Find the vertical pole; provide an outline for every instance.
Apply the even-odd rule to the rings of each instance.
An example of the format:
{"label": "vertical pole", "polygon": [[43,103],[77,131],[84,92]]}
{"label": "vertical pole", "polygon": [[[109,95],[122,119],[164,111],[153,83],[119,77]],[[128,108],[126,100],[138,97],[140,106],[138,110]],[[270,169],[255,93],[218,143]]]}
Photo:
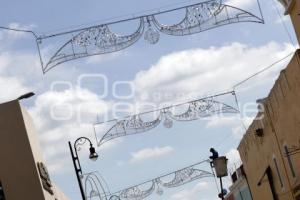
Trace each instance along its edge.
{"label": "vertical pole", "polygon": [[83,200],[87,200],[86,199],[83,188],[82,183],[81,181],[79,171],[80,173],[81,169],[78,169],[76,164],[76,160],[78,160],[78,157],[75,157],[72,149],[71,142],[68,142],[71,154],[74,167],[75,171],[79,186],[82,197]]}
{"label": "vertical pole", "polygon": [[220,177],[220,182],[221,192],[221,196],[222,200],[224,200],[223,186],[222,177]]}

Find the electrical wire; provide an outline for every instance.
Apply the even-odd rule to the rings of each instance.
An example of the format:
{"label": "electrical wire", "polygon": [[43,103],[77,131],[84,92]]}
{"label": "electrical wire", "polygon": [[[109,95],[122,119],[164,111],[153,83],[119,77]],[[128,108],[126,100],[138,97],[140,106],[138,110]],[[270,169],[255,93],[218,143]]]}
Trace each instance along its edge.
{"label": "electrical wire", "polygon": [[[201,4],[205,4],[206,3],[214,1],[212,0],[207,0],[205,1],[196,3],[188,5],[178,7],[167,10],[160,11],[142,15],[135,16],[127,18],[124,18],[120,20],[112,21],[101,25],[111,25],[130,21],[147,17],[155,15],[158,15],[168,13],[175,11],[181,10],[182,9],[186,9],[187,7],[194,6]],[[93,26],[81,28],[76,29],[72,30],[68,30],[64,32],[61,32],[48,35],[43,35],[39,37],[40,40],[59,36],[67,34],[69,34],[80,31],[84,31],[84,30],[98,27],[100,25],[93,25]]]}
{"label": "electrical wire", "polygon": [[[184,170],[190,168],[195,167],[202,164],[207,163],[208,163],[211,161],[208,159],[204,160],[201,160],[203,161],[197,162],[197,163],[181,169],[179,170],[174,171],[170,173],[165,174],[157,177],[153,179],[150,179],[139,184],[137,184],[133,186],[131,186],[125,189],[125,190],[127,189],[132,188],[146,184],[162,178],[165,178],[176,173]],[[116,194],[120,192],[124,191],[124,189],[123,189],[121,190],[120,190],[116,192],[110,193],[112,194]],[[201,170],[204,171],[206,170]],[[204,176],[203,178],[205,178]]]}
{"label": "electrical wire", "polygon": [[282,15],[281,15],[275,0],[271,0],[273,1],[273,6],[275,7],[278,17],[279,15],[280,23],[282,24],[283,28],[285,31],[291,43],[294,47],[296,49],[297,49],[294,42],[292,37],[283,18]]}
{"label": "electrical wire", "polygon": [[[191,100],[187,102],[180,103],[169,106],[164,107],[149,111],[139,113],[139,115],[150,114],[148,113],[158,112],[158,111],[170,109],[170,108],[175,107],[181,106],[186,104],[191,103],[195,101],[200,101],[205,99],[214,98],[221,96],[228,95],[228,94],[232,94],[234,92],[232,91],[227,91],[229,92],[220,93],[202,98],[193,100]],[[98,123],[94,123],[94,125],[96,125],[110,122],[118,120],[117,118],[113,119],[110,119],[110,120]],[[121,118],[124,119],[131,117],[133,115],[129,115],[127,116]]]}
{"label": "electrical wire", "polygon": [[[141,17],[150,15],[161,14],[173,11],[179,10],[186,7],[187,6],[191,6],[196,5],[200,3],[203,3],[212,1],[213,0],[208,0],[201,2],[200,2],[193,0],[189,0],[185,1],[182,1],[177,3],[173,3],[163,6],[151,9],[141,11],[133,13],[122,15],[115,17],[108,18],[103,20],[98,20],[91,22],[78,25],[70,26],[65,28],[48,31],[48,33],[43,33],[39,37],[37,33],[31,30],[27,30],[11,28],[10,27],[0,26],[0,29],[3,29],[11,31],[32,33],[37,39],[41,39],[46,38],[57,36],[62,34],[49,34],[51,33],[65,30],[64,34],[71,32],[83,30],[80,27],[97,23],[106,22],[110,20],[114,20],[121,19],[117,21],[109,23],[109,24],[113,24],[117,22],[120,22],[133,20]],[[161,11],[161,9],[164,9],[172,7],[176,5],[186,4],[187,3],[192,2],[194,1],[196,2],[190,5],[183,5],[177,8],[173,8],[169,10],[165,10]],[[155,11],[154,13],[148,14],[146,13],[151,11]],[[70,29],[75,28],[76,26],[76,29],[72,31],[69,31]],[[130,17],[125,19],[124,18],[124,17]],[[138,16],[136,15],[141,14]],[[95,26],[90,26],[93,27]]]}
{"label": "electrical wire", "polygon": [[238,99],[236,92],[235,90],[233,93],[234,94],[235,102],[237,106],[237,108],[239,111],[240,116],[240,120],[242,125],[246,132],[247,129],[245,123],[243,122],[243,118],[242,113],[240,109],[240,107]]}
{"label": "electrical wire", "polygon": [[259,10],[261,17],[261,18],[264,24],[264,22],[265,22],[262,10],[261,4],[259,0],[257,0],[257,2]]}
{"label": "electrical wire", "polygon": [[[233,86],[233,91],[235,91],[235,89],[249,80],[257,76],[273,67],[281,62],[285,60],[292,55],[297,51],[294,51],[292,52],[280,59],[276,61],[270,65],[257,72],[245,79],[239,82]],[[298,49],[295,46],[291,35],[290,32],[289,32],[286,24],[282,18],[282,16],[281,16],[277,6],[275,0],[273,0],[274,6],[276,8],[278,16],[280,17],[281,21],[282,24],[285,30],[292,45],[294,46],[295,50]],[[260,4],[259,5],[261,11],[261,7]],[[257,0],[258,2],[259,3],[259,1]]]}
{"label": "electrical wire", "polygon": [[28,33],[32,34],[35,38],[38,38],[37,34],[33,31],[31,30],[20,29],[8,27],[0,26],[0,30],[1,29],[9,31],[20,32]]}
{"label": "electrical wire", "polygon": [[[278,64],[282,62],[288,58],[292,55],[295,54],[295,51],[293,51],[282,58],[276,61],[270,65],[266,67],[263,68],[257,72],[243,80],[234,85],[232,90],[233,90],[235,98],[236,103],[237,105],[237,107],[240,111],[239,102],[236,91],[237,87],[241,86],[242,85],[251,79],[257,76],[258,76],[264,72],[270,69]],[[241,117],[241,123],[246,132],[247,130],[247,128]],[[297,54],[297,60],[300,68],[300,64],[299,59]],[[232,134],[231,136],[224,140],[228,141],[229,138],[232,138]],[[224,141],[222,142],[223,146],[225,144]]]}
{"label": "electrical wire", "polygon": [[272,68],[283,61],[290,57],[291,55],[295,54],[295,51],[292,52],[280,59],[276,61],[270,65],[266,67],[265,67],[259,71],[250,76],[234,85],[233,87],[233,91],[237,90],[236,89],[236,88],[245,83],[251,79],[270,69],[271,68]]}
{"label": "electrical wire", "polygon": [[140,11],[132,13],[129,13],[113,17],[111,17],[103,19],[96,20],[88,22],[75,25],[73,25],[59,29],[55,29],[42,33],[42,35],[50,35],[51,33],[69,30],[74,28],[77,29],[84,26],[90,26],[96,23],[104,23],[108,21],[121,19],[127,17],[135,17],[138,15],[146,15],[147,12],[151,12],[151,11],[159,13],[163,9],[171,8],[171,7],[188,3],[196,1],[197,0],[186,0],[188,1],[183,1],[176,3],[171,3],[164,6],[162,6],[150,9]]}
{"label": "electrical wire", "polygon": [[240,111],[240,115],[241,123],[246,132],[247,130],[247,128],[243,120],[243,117],[241,113],[239,105],[240,105],[239,102],[236,92],[236,89],[240,86],[244,84],[248,81],[257,76],[258,76],[264,72],[272,68],[278,64],[282,62],[288,58],[292,55],[295,54],[295,51],[293,51],[282,58],[276,61],[270,65],[266,67],[263,68],[257,72],[243,80],[234,85],[233,88],[235,99],[237,106],[238,110]]}

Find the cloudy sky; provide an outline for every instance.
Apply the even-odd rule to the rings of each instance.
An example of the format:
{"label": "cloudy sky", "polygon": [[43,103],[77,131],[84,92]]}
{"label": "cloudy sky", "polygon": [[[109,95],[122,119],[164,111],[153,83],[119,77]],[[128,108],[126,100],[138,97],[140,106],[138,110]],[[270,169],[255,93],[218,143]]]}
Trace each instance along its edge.
{"label": "cloudy sky", "polygon": [[[80,198],[67,143],[81,136],[89,137],[97,144],[92,125],[114,109],[128,104],[135,106],[146,102],[155,104],[180,102],[209,95],[231,90],[235,84],[294,51],[296,42],[289,18],[278,14],[275,5],[283,13],[281,6],[273,0],[261,2],[266,24],[245,23],[233,24],[190,36],[176,37],[161,35],[160,41],[155,45],[151,45],[142,39],[130,48],[116,53],[82,59],[62,64],[45,74],[42,73],[35,41],[30,34],[0,30],[0,102],[9,101],[28,91],[34,91],[37,96],[21,102],[32,115],[42,147],[43,153],[52,178],[61,189],[72,199]],[[144,134],[117,139],[96,149],[100,156],[97,162],[88,161],[88,147],[82,149],[80,156],[84,172],[97,171],[103,176],[112,192],[122,189],[193,164],[208,158],[210,147],[215,147],[220,153],[229,156],[231,167],[240,163],[236,148],[245,130],[242,124],[249,125],[256,111],[255,100],[266,96],[280,72],[289,59],[240,86],[236,90],[243,113],[244,109],[248,110],[242,117],[234,115],[223,117],[213,117],[208,120],[201,120],[193,122],[174,122],[173,128],[167,129],[161,126]],[[154,10],[168,6],[173,7],[198,2],[196,1],[166,0],[162,1],[157,0],[99,1],[95,0],[85,1],[57,0],[47,1],[29,0],[25,1],[12,0],[1,2],[0,13],[0,26],[33,30],[40,35],[76,27],[94,25],[105,19]],[[217,189],[212,178],[205,178],[177,189],[165,191],[164,195],[160,197],[155,194],[148,199],[189,200],[216,200]],[[229,0],[228,4],[238,6],[259,14],[256,0]],[[231,105],[235,105],[234,98],[229,95],[222,99]],[[53,48],[50,43],[42,45],[44,51]],[[292,38],[290,38],[282,24],[282,19]],[[128,27],[122,27],[121,31],[129,32]],[[225,179],[227,186],[231,180]]]}

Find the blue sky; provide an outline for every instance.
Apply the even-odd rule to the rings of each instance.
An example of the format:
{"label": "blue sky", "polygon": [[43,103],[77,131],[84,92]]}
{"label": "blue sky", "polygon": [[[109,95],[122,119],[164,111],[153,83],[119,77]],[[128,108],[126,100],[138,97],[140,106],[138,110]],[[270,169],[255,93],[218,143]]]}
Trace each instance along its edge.
{"label": "blue sky", "polygon": [[[137,104],[151,99],[143,99],[143,95],[167,94],[173,97],[162,100],[174,102],[187,100],[232,89],[234,84],[294,51],[296,41],[289,18],[282,16],[294,41],[290,40],[282,25],[272,0],[261,2],[266,24],[243,23],[230,25],[191,36],[175,37],[162,35],[158,44],[150,45],[142,39],[128,49],[115,53],[82,59],[62,64],[43,76],[34,40],[30,35],[4,31],[0,31],[0,80],[1,102],[8,101],[28,91],[34,91],[37,95],[33,98],[22,102],[31,114],[36,125],[45,158],[53,180],[71,199],[80,199],[79,192],[66,141],[73,141],[80,136],[90,137],[96,144],[92,124],[96,122],[97,114],[101,117],[108,110],[119,103]],[[220,154],[226,154],[231,160],[231,164],[238,163],[236,148],[244,131],[240,120],[236,115],[192,122],[175,123],[172,129],[166,129],[161,126],[147,133],[116,140],[97,149],[100,156],[98,161],[93,163],[87,159],[87,147],[80,154],[84,172],[99,171],[107,182],[112,192],[181,168],[205,159],[209,156],[208,149],[213,146],[219,150]],[[0,25],[21,28],[31,29],[40,34],[82,25],[98,24],[101,20],[171,5],[175,6],[186,5],[197,1],[166,0],[162,2],[157,0],[149,1],[140,0],[122,1],[70,1],[40,1],[36,0],[20,1],[13,0],[1,2],[0,13]],[[280,71],[285,65],[286,61],[237,88],[237,93],[242,106],[252,102],[251,109],[243,118],[244,123],[249,124],[256,111],[255,100],[266,96]],[[215,200],[217,192],[213,179],[207,178],[167,192],[161,197],[154,195],[148,199],[189,200],[202,199]],[[134,94],[130,99],[122,100],[114,97],[113,90],[116,81],[130,81],[135,89]],[[107,95],[102,99],[101,95],[105,88],[99,79],[85,79],[81,87],[77,84],[81,76],[101,73],[107,77]],[[252,0],[239,1],[232,0],[228,2],[259,14],[256,1]],[[69,113],[68,120],[56,120],[51,117],[51,108],[62,105],[62,117]],[[117,88],[116,93],[121,94],[131,93],[129,88]],[[234,106],[234,98],[228,97],[225,101]],[[278,9],[283,13],[281,6],[277,3]],[[184,97],[177,97],[176,94],[184,94]],[[125,26],[123,31],[130,31]],[[161,99],[154,103],[162,103]],[[72,113],[67,105],[71,105]],[[227,186],[230,179],[226,179]]]}

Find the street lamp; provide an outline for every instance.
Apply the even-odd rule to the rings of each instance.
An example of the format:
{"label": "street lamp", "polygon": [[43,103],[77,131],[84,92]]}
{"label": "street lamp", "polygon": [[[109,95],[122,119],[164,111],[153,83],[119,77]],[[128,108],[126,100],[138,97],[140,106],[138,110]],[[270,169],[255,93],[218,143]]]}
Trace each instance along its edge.
{"label": "street lamp", "polygon": [[98,155],[90,139],[86,137],[80,137],[74,142],[74,146],[75,154],[74,154],[70,140],[69,142],[68,142],[71,154],[74,167],[80,190],[82,197],[83,200],[86,200],[86,198],[82,184],[81,179],[82,173],[83,175],[82,170],[77,151],[81,149],[80,148],[79,146],[83,145],[87,142],[89,142],[90,146],[89,150],[90,152],[89,159],[96,161],[98,157]]}
{"label": "street lamp", "polygon": [[229,160],[224,156],[219,157],[218,152],[213,148],[211,148],[210,151],[212,154],[212,156],[210,156],[211,162],[211,167],[214,168],[215,168],[216,175],[220,180],[221,193],[217,196],[223,200],[224,200],[224,198],[227,193],[227,192],[224,188],[223,190],[223,185],[222,178],[228,176],[227,161]]}
{"label": "street lamp", "polygon": [[31,92],[24,94],[17,98],[17,100],[27,99],[35,95],[35,93]]}

